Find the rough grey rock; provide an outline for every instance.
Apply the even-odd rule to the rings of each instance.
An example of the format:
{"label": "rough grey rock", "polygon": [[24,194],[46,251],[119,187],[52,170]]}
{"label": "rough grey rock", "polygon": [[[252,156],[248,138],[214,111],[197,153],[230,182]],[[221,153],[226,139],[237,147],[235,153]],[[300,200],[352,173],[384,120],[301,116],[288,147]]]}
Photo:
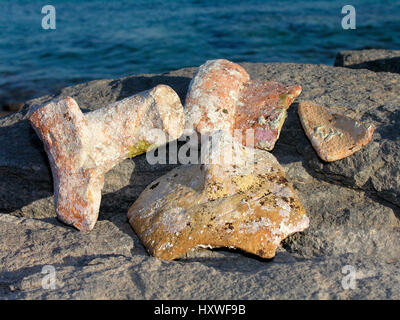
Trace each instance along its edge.
{"label": "rough grey rock", "polygon": [[[22,111],[0,119],[0,214],[0,297],[5,299],[68,298],[124,298],[140,299],[199,298],[242,299],[293,298],[332,299],[370,298],[399,299],[400,233],[400,174],[399,170],[400,142],[399,128],[400,120],[400,75],[317,65],[286,64],[282,63],[260,64],[242,63],[253,79],[275,80],[288,84],[300,84],[304,90],[297,100],[312,100],[360,120],[373,123],[378,127],[373,140],[368,146],[350,157],[333,163],[324,163],[318,157],[303,132],[297,114],[297,103],[292,104],[279,141],[273,152],[287,172],[287,177],[294,185],[311,221],[309,229],[287,239],[274,259],[266,261],[232,250],[199,250],[178,261],[164,262],[149,256],[128,224],[126,217],[127,210],[146,186],[177,165],[149,165],[144,156],[124,161],[107,174],[98,224],[91,233],[81,233],[56,221],[52,200],[52,181],[46,156],[42,146],[26,119],[27,107],[43,103],[56,96],[46,96],[28,102]],[[169,85],[177,91],[183,101],[189,83],[196,69],[187,68],[160,75],[144,75],[127,77],[119,80],[102,80],[63,89],[57,96],[72,96],[86,111],[95,109],[161,83]],[[53,290],[42,289],[42,266],[53,264],[57,272],[57,288]],[[347,265],[355,266],[357,273],[356,289],[346,291],[341,284],[343,277],[342,268]]]}
{"label": "rough grey rock", "polygon": [[356,69],[366,69],[377,72],[385,72],[400,73],[400,50],[368,49],[370,50],[356,50],[342,51],[338,53],[335,59],[334,66],[346,67]]}

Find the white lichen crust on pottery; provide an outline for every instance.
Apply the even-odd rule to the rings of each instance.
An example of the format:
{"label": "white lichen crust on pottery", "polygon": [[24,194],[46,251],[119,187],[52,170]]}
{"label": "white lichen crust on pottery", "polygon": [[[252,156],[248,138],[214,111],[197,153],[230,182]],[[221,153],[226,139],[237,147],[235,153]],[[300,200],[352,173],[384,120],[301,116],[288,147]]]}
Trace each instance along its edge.
{"label": "white lichen crust on pottery", "polygon": [[[237,248],[264,258],[272,258],[281,241],[289,235],[307,228],[309,223],[305,211],[292,186],[287,180],[283,169],[273,155],[266,151],[245,147],[225,132],[220,131],[212,134],[214,148],[202,159],[203,164],[191,164],[180,166],[156,180],[147,187],[128,211],[129,222],[149,252],[156,257],[167,260],[171,260],[181,257],[197,247],[206,247],[215,248],[222,247]],[[224,155],[229,154],[233,147],[235,160],[224,159]]]}
{"label": "white lichen crust on pottery", "polygon": [[150,90],[145,91],[89,113],[83,114],[75,100],[70,97],[49,102],[39,107],[35,107],[30,110],[29,121],[43,142],[50,164],[53,176],[54,190],[54,199],[57,216],[60,220],[81,230],[92,230],[97,220],[101,199],[101,193],[104,183],[104,174],[124,159],[136,156],[167,142],[176,139],[182,134],[184,127],[183,107],[177,94],[169,87],[162,84]]}

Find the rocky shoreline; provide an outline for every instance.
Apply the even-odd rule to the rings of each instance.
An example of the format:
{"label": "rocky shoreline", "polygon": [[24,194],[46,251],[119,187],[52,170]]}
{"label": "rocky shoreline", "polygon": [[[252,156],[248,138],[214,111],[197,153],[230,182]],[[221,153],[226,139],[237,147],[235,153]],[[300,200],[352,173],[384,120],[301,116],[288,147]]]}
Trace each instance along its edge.
{"label": "rocky shoreline", "polygon": [[[125,213],[145,187],[178,165],[149,165],[144,156],[124,161],[106,174],[98,225],[89,233],[81,233],[57,221],[53,205],[51,172],[42,145],[27,121],[27,111],[30,106],[42,104],[56,97],[72,96],[86,112],[161,84],[167,84],[175,90],[183,101],[196,68],[187,68],[159,75],[138,75],[116,80],[99,80],[63,89],[57,96],[46,96],[28,101],[21,111],[0,118],[0,214],[1,242],[0,297],[4,299],[73,298],[150,299],[270,299],[274,298],[319,299],[400,299],[399,255],[400,249],[400,133],[400,76],[395,52],[359,51],[339,53],[334,67],[285,63],[240,63],[253,79],[279,81],[286,85],[300,83],[304,91],[288,110],[288,117],[282,129],[282,134],[272,153],[285,169],[287,178],[293,185],[310,218],[310,227],[305,231],[288,238],[272,260],[262,260],[250,255],[230,250],[198,250],[177,261],[165,262],[149,256],[128,223]],[[331,163],[320,160],[305,135],[297,117],[298,102],[311,100],[358,120],[372,122],[377,128],[371,143],[348,158]],[[41,285],[43,275],[41,271],[44,265],[53,265],[57,272],[57,289],[45,290]],[[356,288],[347,290],[342,287],[343,269],[347,265],[353,266],[357,272]],[[374,60],[382,61],[372,71],[364,69]],[[359,70],[352,69],[355,65],[364,67]]]}

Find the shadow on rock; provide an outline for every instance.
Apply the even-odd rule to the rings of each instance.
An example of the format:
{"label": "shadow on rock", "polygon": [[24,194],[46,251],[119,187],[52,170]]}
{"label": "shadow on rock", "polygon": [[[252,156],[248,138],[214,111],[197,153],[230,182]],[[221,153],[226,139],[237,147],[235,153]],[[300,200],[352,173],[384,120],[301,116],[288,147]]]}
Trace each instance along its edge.
{"label": "shadow on rock", "polygon": [[[346,65],[347,68],[358,69],[367,69],[376,72],[383,72],[400,73],[400,57],[395,57],[391,58],[388,58],[372,60],[360,63],[350,64],[351,65]],[[335,61],[335,65],[337,65],[336,63]]]}
{"label": "shadow on rock", "polygon": [[180,98],[183,105],[184,103],[186,94],[191,78],[185,77],[176,76],[158,75],[159,76],[145,77],[141,76],[135,77],[130,77],[120,80],[116,80],[109,85],[121,86],[117,101],[140,92],[146,90],[150,89],[158,85],[163,84],[170,86],[178,95]]}

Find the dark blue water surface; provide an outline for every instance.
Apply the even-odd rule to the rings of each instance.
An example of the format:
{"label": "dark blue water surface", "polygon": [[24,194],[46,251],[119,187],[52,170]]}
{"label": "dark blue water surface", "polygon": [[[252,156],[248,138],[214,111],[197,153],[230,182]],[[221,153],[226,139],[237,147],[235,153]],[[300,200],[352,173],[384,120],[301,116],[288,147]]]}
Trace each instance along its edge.
{"label": "dark blue water surface", "polygon": [[[112,78],[141,73],[158,73],[189,66],[197,66],[209,59],[221,57],[235,61],[320,63],[332,65],[337,51],[345,49],[380,48],[400,49],[400,0],[375,1],[369,0],[324,1],[212,0],[201,0],[70,1],[0,0],[0,102],[7,100],[22,101],[35,96],[54,91],[63,86],[100,78]],[[56,7],[56,30],[43,30],[41,26],[41,9],[47,3]],[[341,26],[342,6],[352,4],[356,10],[356,30],[343,30]]]}

